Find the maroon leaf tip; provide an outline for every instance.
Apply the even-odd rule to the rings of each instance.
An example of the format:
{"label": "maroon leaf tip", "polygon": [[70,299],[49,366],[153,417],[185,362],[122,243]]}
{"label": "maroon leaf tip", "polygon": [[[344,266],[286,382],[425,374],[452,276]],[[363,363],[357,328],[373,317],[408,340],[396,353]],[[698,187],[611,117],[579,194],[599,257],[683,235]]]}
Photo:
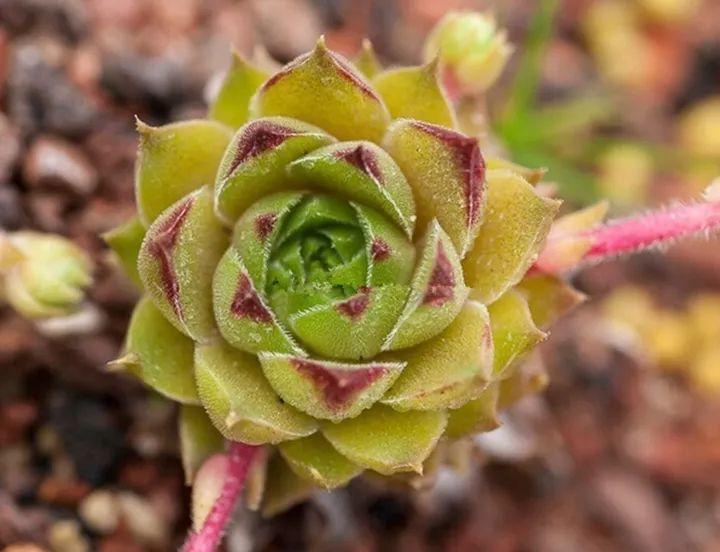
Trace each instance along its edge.
{"label": "maroon leaf tip", "polygon": [[376,155],[366,147],[361,144],[353,148],[336,152],[336,157],[345,161],[352,165],[370,177],[379,185],[383,185],[383,176],[378,164]]}
{"label": "maroon leaf tip", "polygon": [[438,242],[438,246],[434,268],[428,283],[428,288],[423,299],[423,304],[430,304],[438,308],[454,298],[454,289],[456,282],[453,268],[445,252],[442,242]]}
{"label": "maroon leaf tip", "polygon": [[259,296],[253,286],[247,274],[241,273],[238,283],[238,288],[232,302],[230,307],[232,314],[239,318],[248,318],[254,322],[259,323],[268,324],[273,320],[269,310],[263,304]]}
{"label": "maroon leaf tip", "polygon": [[359,289],[359,293],[351,298],[336,304],[336,309],[342,314],[355,321],[360,318],[367,308],[369,304],[369,298],[370,288],[364,286]]}
{"label": "maroon leaf tip", "polygon": [[275,226],[277,219],[277,214],[273,213],[268,213],[257,216],[254,222],[255,230],[260,240],[264,242],[272,232]]}
{"label": "maroon leaf tip", "polygon": [[[379,98],[375,92],[356,72],[349,63],[333,52],[327,49],[321,50],[326,54],[325,59],[328,59],[341,77],[355,85],[362,93],[374,99],[379,101]],[[312,52],[299,57],[285,66],[272,76],[262,85],[261,90],[265,91],[287,76],[305,63],[316,53]]]}
{"label": "maroon leaf tip", "polygon": [[371,245],[371,254],[372,260],[378,262],[386,260],[390,256],[391,250],[390,245],[381,238],[377,237],[373,241]]}
{"label": "maroon leaf tip", "polygon": [[311,379],[322,395],[325,402],[329,408],[336,409],[343,408],[360,392],[368,387],[381,377],[387,373],[387,368],[380,366],[361,367],[353,370],[330,368],[319,363],[303,359],[292,358],[292,365],[302,374]]}
{"label": "maroon leaf tip", "polygon": [[298,134],[298,132],[290,128],[270,122],[262,120],[258,120],[248,125],[241,134],[232,163],[227,172],[226,178],[230,177],[237,168],[245,162],[269,150],[277,147],[290,137]]}
{"label": "maroon leaf tip", "polygon": [[180,320],[184,319],[180,297],[180,286],[172,262],[172,255],[178,239],[181,228],[194,202],[194,197],[189,197],[174,209],[161,224],[153,236],[151,235],[148,244],[148,250],[151,255],[156,258],[159,264],[160,278],[163,291],[174,311]]}
{"label": "maroon leaf tip", "polygon": [[433,136],[448,146],[453,152],[458,166],[463,176],[463,190],[466,206],[466,221],[468,225],[473,225],[478,221],[481,205],[481,198],[485,181],[485,174],[486,168],[484,159],[481,153],[476,139],[443,127],[415,120],[412,124],[417,128]]}

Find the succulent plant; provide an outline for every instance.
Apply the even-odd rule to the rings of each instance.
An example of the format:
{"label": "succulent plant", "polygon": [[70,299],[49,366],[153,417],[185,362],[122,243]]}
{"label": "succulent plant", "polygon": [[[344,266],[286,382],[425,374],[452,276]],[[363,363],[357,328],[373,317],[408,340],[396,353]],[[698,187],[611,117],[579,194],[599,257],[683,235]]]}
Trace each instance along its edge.
{"label": "succulent plant", "polygon": [[92,282],[92,262],[84,251],[62,236],[31,231],[18,231],[10,233],[0,232],[0,296],[21,315],[33,319],[39,319],[67,315],[76,310],[84,298],[86,289]]}
{"label": "succulent plant", "polygon": [[498,27],[496,20],[491,14],[472,12],[450,12],[439,21],[426,41],[424,52],[425,60],[430,61],[438,56],[443,61],[445,82],[452,93],[473,94],[484,92],[492,86],[500,76],[513,50],[512,46],[508,43],[505,30]]}
{"label": "succulent plant", "polygon": [[[153,128],[138,120],[140,142],[136,176],[137,217],[106,236],[129,275],[142,287],[143,297],[132,314],[123,356],[113,364],[129,370],[156,391],[181,404],[180,429],[182,455],[188,483],[194,482],[194,525],[197,532],[228,517],[234,497],[248,474],[247,503],[271,516],[308,496],[314,488],[339,488],[364,471],[417,483],[411,474],[431,474],[450,442],[497,427],[497,407],[509,404],[545,380],[522,373],[519,360],[547,335],[542,329],[583,297],[554,274],[610,252],[602,240],[617,238],[623,226],[596,227],[606,211],[602,204],[560,219],[550,233],[560,202],[545,196],[537,185],[543,171],[528,170],[501,159],[484,158],[477,139],[458,130],[457,114],[438,76],[442,65],[436,58],[421,66],[381,70],[368,43],[353,63],[328,48],[321,38],[314,49],[269,76],[237,55],[206,120],[191,120]],[[696,205],[696,216],[717,216],[717,206]],[[650,246],[659,233],[645,232],[634,247]],[[681,229],[684,234],[702,229],[697,220]],[[623,242],[616,250],[628,250],[632,244]]]}

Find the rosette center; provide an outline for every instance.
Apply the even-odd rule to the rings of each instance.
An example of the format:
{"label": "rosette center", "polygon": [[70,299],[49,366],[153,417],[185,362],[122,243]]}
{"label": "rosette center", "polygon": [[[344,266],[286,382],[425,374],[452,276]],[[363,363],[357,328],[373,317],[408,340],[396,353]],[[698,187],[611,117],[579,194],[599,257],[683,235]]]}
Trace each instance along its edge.
{"label": "rosette center", "polygon": [[292,315],[318,305],[322,305],[353,296],[367,284],[368,274],[367,244],[355,210],[349,203],[329,196],[313,195],[304,198],[288,215],[270,247],[265,293],[270,305],[280,320],[287,322]]}

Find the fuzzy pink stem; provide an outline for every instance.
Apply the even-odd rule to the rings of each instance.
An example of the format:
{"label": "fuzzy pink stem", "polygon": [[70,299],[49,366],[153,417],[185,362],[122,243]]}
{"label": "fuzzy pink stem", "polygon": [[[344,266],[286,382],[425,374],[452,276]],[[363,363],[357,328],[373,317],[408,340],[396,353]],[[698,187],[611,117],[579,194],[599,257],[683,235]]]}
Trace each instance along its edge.
{"label": "fuzzy pink stem", "polygon": [[[720,230],[720,180],[709,187],[705,193],[705,202],[699,202],[686,205],[677,205],[628,218],[613,221],[584,230],[579,230],[573,233],[565,228],[556,232],[551,231],[544,249],[528,273],[537,273],[558,274],[588,264],[598,263],[613,257],[655,247],[672,244],[675,240],[694,235],[708,234]],[[584,253],[577,248],[587,247]]]}
{"label": "fuzzy pink stem", "polygon": [[720,228],[720,201],[675,206],[651,212],[635,217],[613,221],[587,231],[583,236],[590,238],[592,245],[583,258],[582,263],[596,263],[611,257],[655,247],[672,244],[675,240],[694,235],[707,234]]}
{"label": "fuzzy pink stem", "polygon": [[202,528],[196,533],[191,533],[182,549],[183,552],[214,552],[219,545],[224,535],[225,529],[229,521],[245,482],[250,466],[261,447],[249,445],[237,442],[231,442],[227,451],[228,461],[227,476],[220,493],[211,510],[204,522]]}

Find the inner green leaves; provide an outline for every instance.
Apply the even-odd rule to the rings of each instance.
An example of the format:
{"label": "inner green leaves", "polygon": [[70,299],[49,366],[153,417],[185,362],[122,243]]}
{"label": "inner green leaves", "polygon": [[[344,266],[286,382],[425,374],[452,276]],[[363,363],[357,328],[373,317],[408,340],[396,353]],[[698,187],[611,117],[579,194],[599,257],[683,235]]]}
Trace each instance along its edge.
{"label": "inner green leaves", "polygon": [[235,226],[232,245],[218,266],[213,283],[215,316],[221,334],[234,346],[251,353],[266,352],[303,354],[303,345],[309,352],[333,358],[358,360],[377,354],[384,339],[395,323],[408,294],[414,250],[403,231],[379,211],[330,196],[299,191],[272,194],[254,203],[238,220]]}

